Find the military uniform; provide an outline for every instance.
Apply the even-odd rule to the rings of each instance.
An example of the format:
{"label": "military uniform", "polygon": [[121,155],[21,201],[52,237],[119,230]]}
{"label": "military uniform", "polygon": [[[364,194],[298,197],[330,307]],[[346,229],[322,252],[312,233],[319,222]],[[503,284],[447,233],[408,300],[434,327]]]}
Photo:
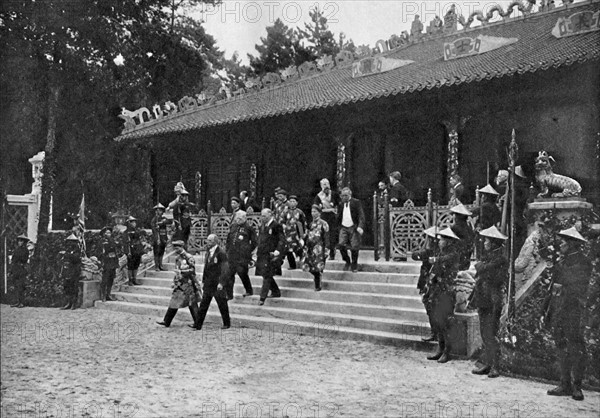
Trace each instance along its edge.
{"label": "military uniform", "polygon": [[454,224],[451,227],[452,230],[460,239],[458,250],[460,255],[460,259],[459,270],[468,270],[471,263],[471,256],[473,249],[473,245],[475,238],[475,234],[469,223],[468,223],[466,218],[462,217],[457,217]]}
{"label": "military uniform", "polygon": [[571,250],[555,265],[554,274],[554,281],[548,319],[552,327],[552,332],[558,352],[558,356],[561,373],[561,383],[559,387],[547,393],[551,395],[572,395],[575,400],[583,400],[581,385],[586,364],[586,350],[583,336],[584,326],[582,322],[587,296],[587,288],[592,272],[592,263],[579,249]]}
{"label": "military uniform", "polygon": [[430,285],[429,280],[433,265],[429,260],[430,257],[434,257],[437,255],[437,251],[432,248],[425,248],[423,249],[412,253],[412,259],[416,261],[422,261],[419,278],[417,284],[417,288],[422,296],[422,301],[425,307],[429,321],[432,334],[430,338],[425,338],[426,341],[434,341],[437,337],[434,331],[434,325],[432,317],[431,304],[429,299],[430,293]]}
{"label": "military uniform", "polygon": [[15,249],[11,258],[11,268],[10,272],[11,281],[14,285],[17,297],[17,303],[12,307],[23,307],[25,300],[25,293],[27,274],[27,265],[29,258],[29,253],[27,246],[28,238],[22,235],[16,239],[20,242]]}
{"label": "military uniform", "polygon": [[431,314],[433,330],[437,336],[439,345],[437,353],[427,359],[434,360],[443,363],[449,360],[450,350],[449,331],[453,321],[454,317],[455,294],[454,293],[454,281],[456,277],[460,260],[460,255],[458,249],[458,239],[449,228],[439,233],[442,236],[454,235],[453,241],[449,241],[447,246],[440,249],[438,256],[434,258],[429,296],[429,300],[431,304]]}
{"label": "military uniform", "polygon": [[[502,216],[495,202],[496,197],[500,194],[488,184],[483,188],[478,190],[482,195],[487,197],[482,197],[483,201],[480,206],[472,210],[472,216],[477,218],[475,225],[475,230],[480,231],[487,229],[497,224],[501,221]],[[480,236],[476,241],[478,259],[483,255],[483,240]]]}
{"label": "military uniform", "polygon": [[[151,221],[153,251],[156,270],[163,270],[162,261],[165,251],[168,239],[167,226],[170,222],[165,216],[157,212]],[[157,204],[154,209],[162,209]]]}
{"label": "military uniform", "polygon": [[117,256],[118,247],[115,241],[110,237],[104,237],[101,243],[102,252],[100,257],[102,264],[102,271],[101,294],[103,300],[113,300],[111,296],[111,291],[116,275],[116,270],[119,266],[118,255]]}
{"label": "military uniform", "polygon": [[81,271],[82,263],[81,250],[78,245],[76,247],[75,243],[79,244],[79,239],[72,233],[66,240],[72,242],[71,248],[64,252],[62,256],[62,264],[61,277],[63,281],[63,289],[68,302],[62,309],[76,309],[79,289],[79,282],[81,278]]}
{"label": "military uniform", "polygon": [[257,245],[257,238],[255,230],[246,222],[241,225],[234,222],[228,235],[227,240],[227,256],[229,263],[229,271],[226,289],[228,298],[232,299],[236,273],[239,275],[246,292],[244,296],[251,296],[253,293],[252,285],[248,274],[249,266],[252,261],[252,253]]}
{"label": "military uniform", "polygon": [[[129,285],[136,284],[137,271],[141,262],[142,255],[144,254],[144,250],[142,240],[144,233],[141,229],[133,226],[129,224],[125,233],[126,239],[127,263],[127,267],[129,278]],[[129,221],[135,221],[135,218],[130,217]]]}
{"label": "military uniform", "polygon": [[480,369],[472,371],[475,374],[489,374],[491,378],[497,376],[497,372],[500,353],[500,344],[497,336],[499,328],[501,315],[505,299],[505,291],[508,280],[508,261],[504,254],[504,248],[500,246],[485,254],[480,262],[475,265],[476,272],[476,283],[470,301],[469,306],[478,310],[481,337],[483,341],[484,355],[481,361],[486,365]]}

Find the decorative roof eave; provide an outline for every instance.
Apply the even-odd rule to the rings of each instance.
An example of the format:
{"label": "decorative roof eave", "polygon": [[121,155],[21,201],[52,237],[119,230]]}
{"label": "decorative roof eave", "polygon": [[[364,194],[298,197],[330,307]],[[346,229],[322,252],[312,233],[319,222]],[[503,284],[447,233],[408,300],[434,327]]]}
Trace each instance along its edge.
{"label": "decorative roof eave", "polygon": [[141,139],[160,135],[236,124],[296,113],[301,113],[306,111],[327,108],[380,98],[383,96],[387,97],[413,93],[436,88],[449,87],[501,78],[507,76],[522,75],[528,73],[534,73],[540,70],[546,71],[555,68],[596,60],[600,60],[600,56],[596,54],[592,57],[584,57],[574,60],[566,58],[560,62],[550,63],[546,65],[534,66],[528,65],[518,69],[512,69],[504,73],[496,72],[489,74],[480,74],[470,77],[465,77],[455,82],[448,80],[425,86],[421,85],[414,85],[407,87],[400,87],[392,90],[387,94],[366,94],[360,97],[340,99],[335,99],[328,103],[317,104],[310,106],[305,106],[297,108],[271,112],[267,114],[251,115],[232,119],[205,121],[175,126],[171,128],[166,127],[154,128],[150,126],[146,129],[128,133],[119,136],[114,140],[119,141]]}

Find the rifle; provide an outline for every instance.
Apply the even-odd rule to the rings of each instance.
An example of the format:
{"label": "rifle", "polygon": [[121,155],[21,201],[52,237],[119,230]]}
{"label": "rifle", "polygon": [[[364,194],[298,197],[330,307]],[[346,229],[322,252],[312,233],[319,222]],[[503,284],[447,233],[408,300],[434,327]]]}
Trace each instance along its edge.
{"label": "rifle", "polygon": [[[542,323],[547,324],[550,322],[551,316],[550,308],[552,304],[552,300],[554,293],[555,279],[556,275],[552,271],[551,280],[547,289],[548,293],[544,300],[543,305]],[[552,256],[552,269],[559,262],[559,258],[556,251],[556,235],[553,238],[553,248],[555,249]],[[556,284],[556,286],[562,286],[557,284]]]}

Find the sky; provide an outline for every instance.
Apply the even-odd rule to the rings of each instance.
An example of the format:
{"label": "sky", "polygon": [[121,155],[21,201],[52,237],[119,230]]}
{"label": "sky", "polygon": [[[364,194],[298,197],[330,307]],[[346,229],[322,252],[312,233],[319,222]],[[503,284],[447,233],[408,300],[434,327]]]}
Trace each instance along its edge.
{"label": "sky", "polygon": [[[221,6],[203,6],[203,10],[198,9],[188,12],[190,16],[203,20],[207,32],[216,38],[218,47],[225,52],[228,59],[236,50],[244,63],[248,64],[247,53],[256,55],[255,44],[260,43],[260,38],[266,36],[266,27],[271,26],[276,19],[281,18],[288,27],[304,27],[304,22],[310,21],[309,12],[313,7],[319,7],[328,19],[330,30],[337,36],[341,31],[358,46],[365,44],[374,47],[379,39],[388,39],[394,34],[398,35],[404,30],[410,31],[411,23],[417,13],[425,27],[437,14],[442,18],[452,4],[456,4],[457,13],[468,17],[470,13],[476,10],[488,11],[495,5],[501,5],[505,10],[510,1],[415,1],[345,0],[325,1],[305,0],[285,1],[263,0],[224,0]],[[512,17],[521,15],[515,7]],[[557,5],[561,4],[561,0],[556,0]]]}

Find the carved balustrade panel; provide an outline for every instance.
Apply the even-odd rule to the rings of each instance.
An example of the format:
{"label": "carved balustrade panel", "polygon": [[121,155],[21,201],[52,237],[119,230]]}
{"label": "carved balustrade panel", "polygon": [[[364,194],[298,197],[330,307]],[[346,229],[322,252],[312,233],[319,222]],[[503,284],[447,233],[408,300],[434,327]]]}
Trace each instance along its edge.
{"label": "carved balustrade panel", "polygon": [[194,253],[198,253],[202,251],[206,243],[206,239],[208,235],[208,220],[206,216],[194,215],[192,217],[192,223],[190,237],[188,243],[188,248],[189,252]]}
{"label": "carved balustrade panel", "polygon": [[[429,227],[427,219],[427,207],[415,207],[411,201],[407,201],[403,208],[390,208],[390,254],[392,258],[406,256],[411,253],[424,248],[425,242],[424,230]],[[440,231],[452,225],[453,221],[453,216],[450,210],[451,206],[437,206],[434,212],[435,223]],[[474,206],[465,206],[470,210]]]}

